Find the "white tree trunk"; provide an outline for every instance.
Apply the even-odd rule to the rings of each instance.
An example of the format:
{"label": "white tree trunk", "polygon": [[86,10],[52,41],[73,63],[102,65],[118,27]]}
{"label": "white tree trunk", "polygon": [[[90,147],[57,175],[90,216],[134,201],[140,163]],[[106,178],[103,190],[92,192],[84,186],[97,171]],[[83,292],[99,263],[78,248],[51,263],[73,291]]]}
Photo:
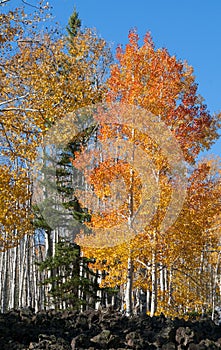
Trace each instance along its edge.
{"label": "white tree trunk", "polygon": [[[95,310],[98,310],[101,305],[102,292],[103,291],[98,289],[96,293],[97,298],[101,299],[97,301],[95,303]],[[98,285],[100,285],[100,284],[102,280],[102,273],[99,269],[97,272],[97,277],[96,275]]]}
{"label": "white tree trunk", "polygon": [[149,314],[150,310],[151,298],[151,293],[150,289],[147,289],[146,294],[146,310]]}
{"label": "white tree trunk", "polygon": [[132,295],[133,277],[133,263],[130,255],[128,258],[127,275],[126,289],[125,296],[126,312],[126,316],[128,316],[132,315]]}
{"label": "white tree trunk", "polygon": [[169,272],[169,276],[168,291],[168,304],[169,306],[172,305],[173,299],[173,269],[171,265]]}
{"label": "white tree trunk", "polygon": [[152,284],[151,282],[152,288],[151,301],[150,312],[150,316],[152,317],[154,316],[157,309],[157,269],[156,258],[156,254],[155,249],[152,254],[152,265],[151,272]]}

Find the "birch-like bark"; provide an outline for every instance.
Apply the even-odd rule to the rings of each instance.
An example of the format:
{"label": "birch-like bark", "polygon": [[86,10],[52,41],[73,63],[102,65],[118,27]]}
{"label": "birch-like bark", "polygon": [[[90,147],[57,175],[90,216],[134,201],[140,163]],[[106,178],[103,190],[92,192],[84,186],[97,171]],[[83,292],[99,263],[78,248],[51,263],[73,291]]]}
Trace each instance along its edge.
{"label": "birch-like bark", "polygon": [[26,262],[26,249],[27,249],[26,245],[27,237],[25,236],[20,244],[20,250],[19,248],[20,258],[20,263],[21,261],[20,270],[20,280],[19,299],[19,307],[22,307],[24,304],[25,300],[24,296],[25,290],[25,280]]}
{"label": "birch-like bark", "polygon": [[215,315],[216,299],[216,288],[218,281],[218,275],[220,263],[220,256],[221,252],[218,253],[217,262],[215,267],[214,276],[214,281],[212,287],[212,320],[214,320]]}
{"label": "birch-like bark", "polygon": [[127,273],[127,279],[125,296],[126,312],[126,316],[131,316],[132,314],[132,295],[133,277],[133,265],[132,260],[130,254],[128,258]]}
{"label": "birch-like bark", "polygon": [[152,288],[151,299],[150,312],[150,316],[152,317],[154,316],[157,309],[157,268],[156,257],[156,253],[155,248],[152,253],[152,259],[151,276],[151,284]]}
{"label": "birch-like bark", "polygon": [[161,302],[164,302],[165,296],[165,271],[166,267],[162,265],[164,264],[160,263],[160,279],[159,277],[160,282],[160,286],[161,296],[160,298]]}
{"label": "birch-like bark", "polygon": [[15,247],[10,249],[10,282],[9,280],[10,295],[9,308],[15,308],[15,299],[16,281],[16,251]]}
{"label": "birch-like bark", "polygon": [[[100,290],[98,289],[96,293],[96,297],[99,299],[95,302],[95,310],[98,310],[101,305],[102,295],[102,290]],[[99,270],[97,270],[96,275],[96,281],[98,284],[99,286],[102,281],[102,272]]]}
{"label": "birch-like bark", "polygon": [[14,282],[15,286],[14,293],[14,308],[17,309],[19,305],[19,290],[20,286],[19,282],[20,270],[19,247],[18,245],[16,248],[15,246],[15,275]]}
{"label": "birch-like bark", "polygon": [[4,290],[3,296],[2,307],[2,311],[4,312],[8,309],[9,291],[9,251],[6,251],[4,255],[5,257],[5,266],[3,282],[3,292]]}
{"label": "birch-like bark", "polygon": [[0,279],[0,312],[2,309],[2,303],[3,287],[3,283],[4,267],[4,260],[3,262],[4,256],[4,252],[0,252],[0,272],[1,270]]}
{"label": "birch-like bark", "polygon": [[168,275],[169,280],[168,285],[168,304],[169,306],[172,305],[173,299],[173,268],[171,265],[169,272],[169,277]]}
{"label": "birch-like bark", "polygon": [[[126,316],[131,316],[133,312],[132,305],[133,280],[133,261],[131,255],[131,250],[129,245],[129,251],[127,265],[127,276],[126,287],[125,296],[126,312]],[[132,167],[130,170],[130,187],[128,197],[128,209],[129,207],[128,225],[129,229],[132,229],[132,222],[134,214],[134,171]],[[131,163],[132,165],[134,162],[135,153],[135,148],[133,143],[133,150],[132,154]],[[133,128],[131,133],[132,141],[134,141],[135,134],[135,130]]]}
{"label": "birch-like bark", "polygon": [[[84,272],[83,273],[84,268],[83,263],[83,254],[82,250],[80,250],[80,254],[79,267],[79,277],[80,281],[82,280],[84,276],[83,274]],[[78,287],[78,298],[79,300],[83,300],[84,297],[83,292],[83,288],[80,284]],[[80,311],[83,312],[83,305],[80,305]]]}

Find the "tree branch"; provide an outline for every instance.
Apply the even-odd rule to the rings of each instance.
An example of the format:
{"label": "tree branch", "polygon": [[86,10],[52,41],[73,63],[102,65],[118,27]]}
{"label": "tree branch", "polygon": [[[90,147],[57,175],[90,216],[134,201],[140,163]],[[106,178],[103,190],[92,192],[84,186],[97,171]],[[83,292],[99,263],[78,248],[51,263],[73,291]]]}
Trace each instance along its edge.
{"label": "tree branch", "polygon": [[41,9],[41,8],[31,4],[28,2],[24,0],[22,0],[23,3],[34,8],[39,9],[37,10]]}
{"label": "tree branch", "polygon": [[10,107],[12,108],[6,108],[0,109],[0,112],[15,111],[31,112],[40,112],[38,113],[42,112],[42,111],[38,109],[26,108],[14,107]]}
{"label": "tree branch", "polygon": [[2,5],[11,0],[1,0],[0,3],[0,5]]}
{"label": "tree branch", "polygon": [[142,260],[137,259],[134,261],[136,261],[144,266],[145,266],[146,269],[150,269],[150,268],[152,264],[148,264],[148,265],[141,261]]}
{"label": "tree branch", "polygon": [[2,129],[3,131],[7,142],[10,150],[11,150],[12,154],[14,153],[14,150],[8,137],[7,133],[5,129],[4,124],[1,123]]}
{"label": "tree branch", "polygon": [[28,92],[27,94],[19,97],[16,97],[12,99],[10,99],[6,101],[0,102],[0,106],[2,106],[2,105],[10,103],[17,100],[22,99],[28,96],[29,94]]}

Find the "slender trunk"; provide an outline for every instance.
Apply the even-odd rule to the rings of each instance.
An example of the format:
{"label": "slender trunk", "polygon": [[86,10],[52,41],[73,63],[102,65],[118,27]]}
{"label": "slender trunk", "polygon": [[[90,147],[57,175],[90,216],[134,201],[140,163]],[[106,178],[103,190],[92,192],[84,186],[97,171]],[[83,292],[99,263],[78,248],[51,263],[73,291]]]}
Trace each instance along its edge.
{"label": "slender trunk", "polygon": [[125,298],[125,284],[122,284],[120,287],[120,311],[123,313],[125,310],[125,302],[124,304]]}
{"label": "slender trunk", "polygon": [[15,262],[15,277],[14,284],[15,282],[14,299],[14,308],[16,308],[17,309],[19,305],[19,288],[20,288],[19,284],[20,266],[19,252],[19,248],[18,245],[15,249],[15,255],[16,253]]}
{"label": "slender trunk", "polygon": [[27,294],[26,299],[27,301],[26,306],[31,306],[31,289],[30,272],[31,274],[30,267],[31,267],[30,260],[30,253],[31,255],[30,248],[30,237],[27,237],[27,254],[26,267],[27,265],[26,272],[26,282]]}
{"label": "slender trunk", "polygon": [[[98,310],[101,305],[102,294],[102,290],[100,289],[99,288],[96,292],[96,295],[97,299],[95,303],[95,310]],[[99,286],[102,280],[102,272],[99,270],[97,270],[96,273],[96,281],[98,285]]]}
{"label": "slender trunk", "polygon": [[[12,302],[12,297],[14,289],[13,281],[14,283],[13,276],[13,251],[12,253],[13,248],[10,248],[8,251],[8,263],[7,261],[8,278],[7,288],[8,294],[8,302],[7,309],[11,309],[12,307],[11,300]],[[13,284],[13,289],[12,287]]]}
{"label": "slender trunk", "polygon": [[[49,229],[46,232],[46,243],[45,241],[46,249],[46,258],[48,258],[53,256],[54,236],[53,231]],[[50,308],[55,307],[52,296],[51,298],[49,294],[49,293],[54,287],[55,282],[52,280],[52,283],[48,284],[47,289],[47,294],[46,299],[47,297],[47,303],[49,307]],[[52,278],[53,279],[54,275],[54,269],[50,269],[48,272],[46,277],[48,278]]]}
{"label": "slender trunk", "polygon": [[0,272],[1,270],[0,279],[0,312],[2,309],[2,303],[3,287],[3,281],[4,267],[4,263],[3,265],[4,259],[4,252],[0,252]]}
{"label": "slender trunk", "polygon": [[165,268],[162,263],[161,265],[160,263],[160,286],[161,296],[160,298],[161,302],[164,302],[165,296],[165,274],[164,272]]}
{"label": "slender trunk", "polygon": [[[129,252],[127,266],[127,274],[126,289],[125,296],[126,312],[126,316],[128,316],[132,315],[133,311],[132,306],[132,302],[133,282],[133,262],[131,256],[131,250],[129,246]],[[128,226],[130,230],[132,227],[132,223],[134,212],[134,171],[132,167],[131,166],[130,173],[130,186],[128,200],[129,215],[128,218]],[[134,142],[135,131],[133,128],[132,131],[131,137]],[[131,161],[133,165],[134,159],[134,152],[135,150],[133,146],[132,158]]]}
{"label": "slender trunk", "polygon": [[169,276],[168,291],[168,304],[169,306],[172,305],[173,301],[173,269],[171,265],[169,272]]}
{"label": "slender trunk", "polygon": [[11,286],[11,293],[10,304],[10,308],[18,308],[18,297],[19,283],[18,279],[19,273],[19,269],[18,262],[19,264],[18,257],[18,245],[17,247],[11,248],[11,265],[12,272],[10,284]]}
{"label": "slender trunk", "polygon": [[128,316],[132,315],[132,302],[133,278],[133,264],[130,254],[128,258],[127,275],[126,290],[125,294],[126,312],[126,316]]}
{"label": "slender trunk", "polygon": [[[80,282],[81,282],[79,286],[78,287],[78,298],[81,302],[83,299],[83,286],[81,285],[83,277],[83,253],[81,250],[80,252],[79,269],[79,274]],[[80,305],[80,310],[82,313],[83,309],[83,305]]]}
{"label": "slender trunk", "polygon": [[151,317],[154,316],[157,309],[157,271],[156,254],[155,250],[154,248],[152,255],[152,265],[151,272],[152,284],[151,282],[152,287],[151,302],[150,311],[150,315]]}
{"label": "slender trunk", "polygon": [[150,313],[151,307],[150,308],[151,304],[151,293],[150,289],[147,289],[146,294],[146,312],[149,313]]}
{"label": "slender trunk", "polygon": [[146,298],[146,293],[141,289],[140,288],[139,299],[139,312],[141,315],[145,315],[147,311]]}
{"label": "slender trunk", "polygon": [[7,250],[5,253],[5,269],[4,274],[3,291],[3,307],[2,305],[3,312],[7,311],[9,298],[9,265],[8,256],[9,252]]}
{"label": "slender trunk", "polygon": [[164,275],[164,268],[162,264],[160,264],[160,291],[163,292],[165,291]]}
{"label": "slender trunk", "polygon": [[216,266],[215,268],[214,279],[212,291],[212,320],[214,320],[215,313],[216,299],[216,287],[218,280],[218,275],[220,263],[220,251],[218,254]]}
{"label": "slender trunk", "polygon": [[26,266],[25,265],[25,259],[26,245],[26,241],[27,237],[25,236],[22,240],[19,247],[20,263],[20,280],[19,297],[19,307],[21,307],[23,306],[24,290],[24,279]]}
{"label": "slender trunk", "polygon": [[141,301],[140,298],[140,290],[137,288],[136,288],[133,293],[134,300],[133,307],[133,314],[138,315],[140,310],[140,305]]}
{"label": "slender trunk", "polygon": [[115,305],[115,295],[112,295],[111,300],[111,305],[114,309]]}
{"label": "slender trunk", "polygon": [[168,275],[167,277],[168,273],[168,269],[166,266],[164,269],[164,276],[165,290],[166,292],[168,289]]}

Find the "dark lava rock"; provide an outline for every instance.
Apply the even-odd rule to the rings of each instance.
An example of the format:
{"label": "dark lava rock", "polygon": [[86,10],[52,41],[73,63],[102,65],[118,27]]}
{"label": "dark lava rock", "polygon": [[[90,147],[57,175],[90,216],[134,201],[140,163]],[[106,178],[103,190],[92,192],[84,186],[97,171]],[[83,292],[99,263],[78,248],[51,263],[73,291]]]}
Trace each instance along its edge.
{"label": "dark lava rock", "polygon": [[205,319],[198,321],[187,321],[177,318],[173,320],[165,317],[162,315],[151,318],[148,316],[136,316],[128,318],[117,311],[107,309],[102,311],[89,310],[81,313],[76,311],[63,311],[57,312],[53,310],[37,312],[36,315],[32,309],[28,308],[20,310],[12,310],[4,314],[0,314],[0,350],[88,350],[113,349],[156,350],[204,350],[208,349],[212,350],[221,349],[221,325],[217,325],[209,319]]}

